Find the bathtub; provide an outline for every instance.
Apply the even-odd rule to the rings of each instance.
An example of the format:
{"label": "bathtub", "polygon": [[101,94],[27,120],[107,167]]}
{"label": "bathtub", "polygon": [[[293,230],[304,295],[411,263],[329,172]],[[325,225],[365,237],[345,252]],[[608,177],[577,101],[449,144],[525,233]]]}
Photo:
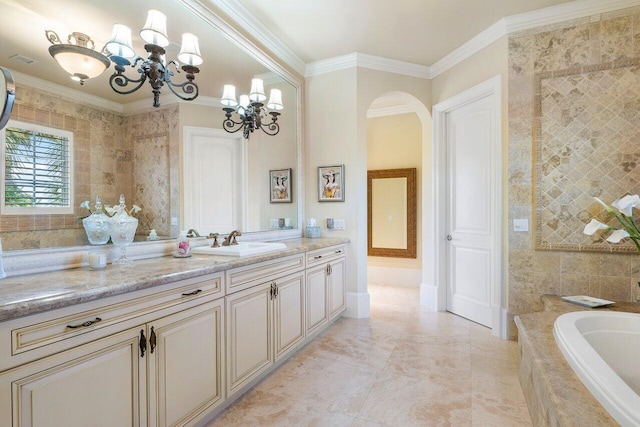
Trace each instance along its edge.
{"label": "bathtub", "polygon": [[605,311],[579,311],[560,315],[554,323],[554,336],[559,348],[572,368],[587,388],[617,422],[624,426],[640,426],[640,314]]}

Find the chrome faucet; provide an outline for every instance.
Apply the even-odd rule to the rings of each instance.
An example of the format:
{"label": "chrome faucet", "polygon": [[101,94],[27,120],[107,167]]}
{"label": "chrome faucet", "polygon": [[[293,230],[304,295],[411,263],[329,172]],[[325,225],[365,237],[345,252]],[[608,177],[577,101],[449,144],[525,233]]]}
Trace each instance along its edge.
{"label": "chrome faucet", "polygon": [[222,246],[238,245],[238,242],[236,241],[236,237],[242,235],[240,231],[236,230],[230,232],[228,236],[224,238],[224,241],[222,242]]}
{"label": "chrome faucet", "polygon": [[187,232],[187,237],[191,238],[196,237],[201,237],[197,230],[193,229],[189,229]]}

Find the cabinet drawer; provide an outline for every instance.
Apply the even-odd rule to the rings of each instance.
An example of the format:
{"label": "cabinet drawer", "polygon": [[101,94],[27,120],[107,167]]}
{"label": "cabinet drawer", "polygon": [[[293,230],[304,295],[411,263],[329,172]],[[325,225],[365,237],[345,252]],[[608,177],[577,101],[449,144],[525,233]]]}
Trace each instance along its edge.
{"label": "cabinet drawer", "polygon": [[325,262],[332,259],[345,255],[345,251],[346,245],[338,245],[329,247],[308,252],[306,255],[307,257],[307,267],[311,267]]}
{"label": "cabinet drawer", "polygon": [[[0,348],[0,371],[16,363],[6,359],[15,357],[15,362],[23,363],[36,357],[42,357],[115,332],[120,323],[146,315],[155,311],[207,297],[223,296],[223,272],[181,281],[146,290],[43,313],[0,324]],[[5,354],[7,348],[11,349],[10,354]],[[38,353],[30,356],[29,352]]]}
{"label": "cabinet drawer", "polygon": [[290,256],[232,269],[227,271],[226,276],[226,293],[228,294],[249,288],[269,280],[304,269],[304,254],[298,254]]}

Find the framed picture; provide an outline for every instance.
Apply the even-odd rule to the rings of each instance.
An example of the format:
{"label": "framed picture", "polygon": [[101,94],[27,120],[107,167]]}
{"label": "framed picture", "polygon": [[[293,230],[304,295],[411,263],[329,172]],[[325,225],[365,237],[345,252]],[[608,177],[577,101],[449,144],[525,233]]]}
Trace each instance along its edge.
{"label": "framed picture", "polygon": [[291,190],[291,168],[287,168],[289,169],[269,170],[270,186],[270,203],[292,203]]}
{"label": "framed picture", "polygon": [[338,165],[334,166],[318,166],[318,200],[321,202],[344,202],[344,195],[345,191],[344,165]]}

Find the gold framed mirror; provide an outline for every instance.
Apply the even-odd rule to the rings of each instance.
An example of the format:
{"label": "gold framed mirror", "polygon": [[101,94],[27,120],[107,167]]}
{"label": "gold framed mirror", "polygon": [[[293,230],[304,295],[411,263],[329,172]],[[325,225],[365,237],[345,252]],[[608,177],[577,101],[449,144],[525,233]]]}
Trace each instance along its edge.
{"label": "gold framed mirror", "polygon": [[373,256],[403,258],[416,258],[416,202],[417,198],[416,181],[416,168],[374,170],[368,171],[368,255]]}

